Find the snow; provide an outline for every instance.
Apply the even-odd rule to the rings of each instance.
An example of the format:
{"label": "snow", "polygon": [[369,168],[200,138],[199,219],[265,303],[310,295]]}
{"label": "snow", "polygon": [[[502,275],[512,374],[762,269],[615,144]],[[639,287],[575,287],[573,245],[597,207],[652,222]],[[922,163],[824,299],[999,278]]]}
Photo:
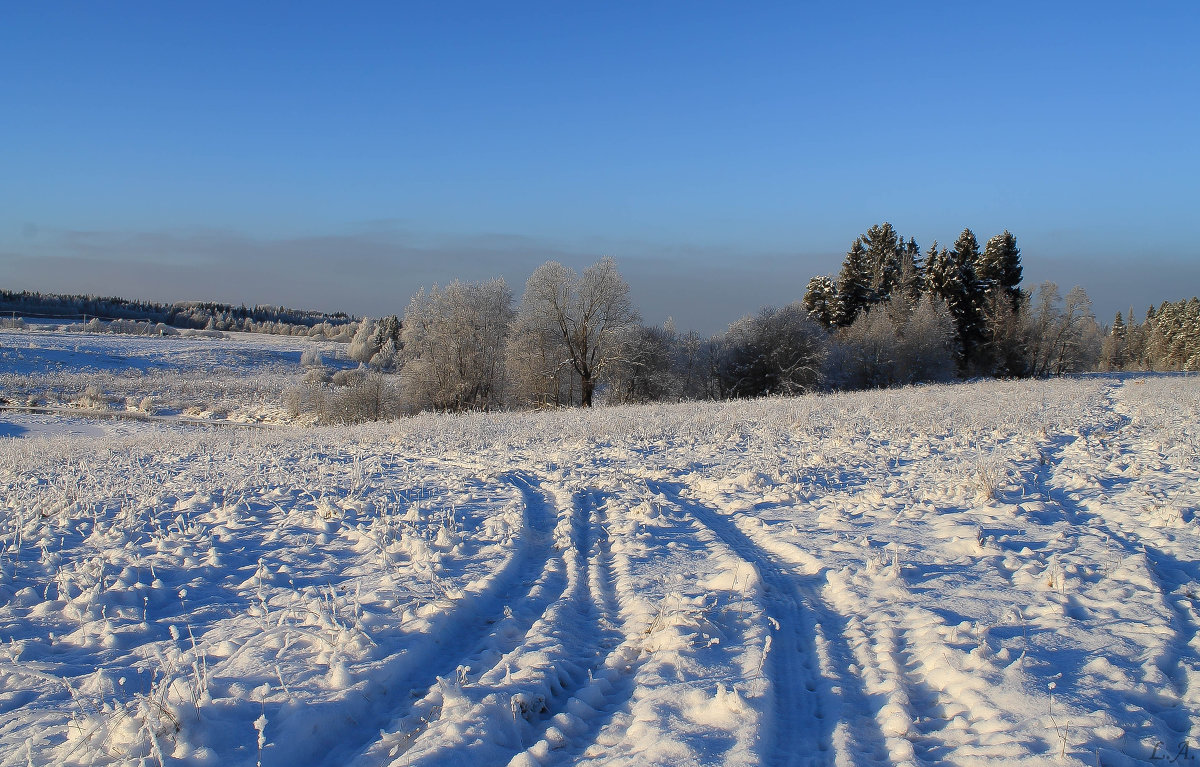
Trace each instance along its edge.
{"label": "snow", "polygon": [[[168,420],[90,420],[80,415],[3,413],[0,430],[0,764],[345,765],[464,764],[1127,765],[1187,761],[1200,733],[1200,543],[1195,518],[1200,486],[1200,379],[1186,376],[1125,376],[965,384],[789,399],[465,416],[430,415],[360,427],[201,428]],[[183,363],[160,360],[162,339],[132,339],[132,348],[171,376]],[[70,334],[82,349],[107,349],[113,339]],[[297,357],[270,375],[299,375]],[[247,353],[229,374],[257,365]]]}
{"label": "snow", "polygon": [[[168,428],[189,421],[232,421],[246,423],[277,423],[289,420],[281,401],[285,388],[299,384],[304,372],[300,361],[305,350],[318,349],[326,365],[334,370],[357,365],[345,357],[346,345],[295,337],[197,331],[197,335],[152,337],[67,331],[53,325],[39,330],[0,330],[0,406],[4,406],[0,436],[17,436],[27,431],[33,434],[62,431],[56,423],[28,417],[30,407],[36,415],[76,416],[82,413],[93,421],[98,414],[113,419],[166,419]],[[80,427],[74,426],[65,433],[78,433]],[[113,429],[123,430],[120,424],[110,424]]]}

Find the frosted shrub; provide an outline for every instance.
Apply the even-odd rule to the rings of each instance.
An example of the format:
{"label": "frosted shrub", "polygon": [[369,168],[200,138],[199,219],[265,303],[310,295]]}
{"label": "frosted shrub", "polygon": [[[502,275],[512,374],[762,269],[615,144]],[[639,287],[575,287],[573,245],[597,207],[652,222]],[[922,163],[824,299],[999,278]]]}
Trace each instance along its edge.
{"label": "frosted shrub", "polygon": [[349,386],[357,384],[363,380],[366,374],[364,371],[357,369],[341,370],[334,373],[331,379],[331,383],[335,386]]}
{"label": "frosted shrub", "polygon": [[307,369],[320,368],[324,367],[324,362],[320,350],[315,346],[305,349],[301,356],[300,363],[303,368]]}
{"label": "frosted shrub", "polygon": [[325,400],[325,406],[318,416],[323,423],[357,423],[367,421],[385,420],[397,417],[400,413],[400,399],[395,385],[388,381],[380,373],[369,373],[355,384],[334,389]]}
{"label": "frosted shrub", "polygon": [[330,377],[324,366],[315,366],[307,369],[306,373],[303,380],[307,384],[320,384],[329,383]]}
{"label": "frosted shrub", "polygon": [[98,385],[88,385],[84,390],[83,394],[75,400],[75,404],[88,409],[109,409],[112,403],[111,399]]}
{"label": "frosted shrub", "polygon": [[401,400],[396,384],[377,372],[355,371],[338,371],[332,378],[333,388],[320,381],[306,379],[304,385],[287,390],[283,398],[284,407],[290,418],[309,416],[324,424],[349,424],[392,419],[401,415]]}

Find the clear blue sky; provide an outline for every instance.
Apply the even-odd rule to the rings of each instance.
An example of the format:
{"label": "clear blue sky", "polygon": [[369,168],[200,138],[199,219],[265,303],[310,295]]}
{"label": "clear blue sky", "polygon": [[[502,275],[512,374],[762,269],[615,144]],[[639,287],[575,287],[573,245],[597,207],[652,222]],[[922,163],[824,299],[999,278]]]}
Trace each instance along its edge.
{"label": "clear blue sky", "polygon": [[1029,282],[1051,279],[1089,289],[1102,322],[1116,309],[1200,293],[1200,148],[1200,5],[1194,2],[1112,3],[341,3],[48,3],[6,4],[0,22],[0,287],[286,304],[363,313],[399,312],[421,284],[505,275],[518,293],[530,270],[548,257],[583,266],[602,254],[615,256],[647,318],[713,332],[756,307],[799,299],[809,276],[836,271],[849,242],[872,224],[887,220],[925,247],[970,225],[982,239],[1007,228],[1019,237]]}

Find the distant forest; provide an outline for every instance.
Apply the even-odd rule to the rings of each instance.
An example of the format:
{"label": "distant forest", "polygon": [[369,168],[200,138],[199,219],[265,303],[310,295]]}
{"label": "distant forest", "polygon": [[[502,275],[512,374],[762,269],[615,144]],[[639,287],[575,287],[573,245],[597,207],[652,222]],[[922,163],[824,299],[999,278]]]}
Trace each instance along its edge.
{"label": "distant forest", "polygon": [[176,328],[269,333],[287,335],[309,335],[312,329],[320,325],[341,326],[357,322],[356,318],[341,312],[329,314],[314,311],[262,305],[251,308],[211,302],[178,302],[169,304],[89,295],[68,295],[0,290],[0,314],[14,314],[22,317],[77,320],[130,320],[164,324]]}

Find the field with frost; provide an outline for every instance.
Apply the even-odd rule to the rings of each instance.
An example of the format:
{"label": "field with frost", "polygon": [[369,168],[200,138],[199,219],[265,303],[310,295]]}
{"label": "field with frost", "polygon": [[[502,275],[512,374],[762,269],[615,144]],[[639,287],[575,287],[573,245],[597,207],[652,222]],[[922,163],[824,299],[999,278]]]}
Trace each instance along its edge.
{"label": "field with frost", "polygon": [[1200,745],[1200,537],[1194,517],[1200,497],[1200,378],[1153,376],[983,383],[749,402],[617,408],[551,413],[420,417],[364,427],[199,430],[165,422],[111,422],[63,436],[45,416],[1,414],[0,483],[0,765],[58,764],[334,765],[765,764],[819,765],[1050,764],[1108,765],[1190,763]]}
{"label": "field with frost", "polygon": [[[168,426],[185,419],[224,420],[247,423],[288,421],[283,401],[286,388],[300,384],[304,373],[300,360],[305,350],[316,348],[331,371],[356,365],[345,358],[347,345],[301,338],[243,333],[217,333],[186,336],[157,337],[69,332],[49,326],[34,330],[0,330],[0,406],[29,407],[54,411],[55,419],[10,419],[6,427],[0,423],[0,438],[30,429],[34,432],[86,433],[113,432],[115,425],[99,431],[92,422],[97,415],[163,419]],[[89,410],[91,421],[81,424],[70,417]]]}

